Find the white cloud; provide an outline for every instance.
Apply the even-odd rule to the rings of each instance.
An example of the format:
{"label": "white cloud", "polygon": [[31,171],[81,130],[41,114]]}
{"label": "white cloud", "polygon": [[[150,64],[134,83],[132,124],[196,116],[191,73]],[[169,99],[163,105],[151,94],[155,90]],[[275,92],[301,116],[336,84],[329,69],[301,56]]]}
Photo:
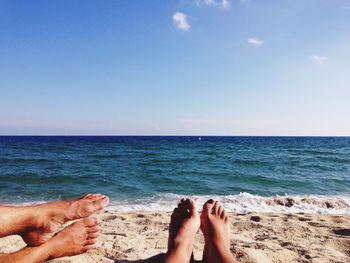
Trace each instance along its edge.
{"label": "white cloud", "polygon": [[214,0],[204,0],[205,4],[209,6],[215,6],[219,4]]}
{"label": "white cloud", "polygon": [[187,16],[184,14],[180,12],[175,12],[173,16],[173,20],[175,24],[178,28],[182,30],[187,31],[190,29],[190,26],[187,21]]}
{"label": "white cloud", "polygon": [[314,55],[312,56],[311,56],[308,58],[316,62],[320,65],[323,65],[328,59],[327,57],[323,57]]}
{"label": "white cloud", "polygon": [[195,0],[196,5],[200,6],[199,5],[202,3],[200,2],[204,2],[205,5],[214,7],[215,6],[219,6],[223,8],[229,8],[230,6],[229,0],[221,0],[221,2],[213,0]]}
{"label": "white cloud", "polygon": [[224,8],[230,8],[230,4],[228,0],[222,0],[221,7]]}
{"label": "white cloud", "polygon": [[259,39],[254,38],[250,38],[246,41],[249,43],[253,45],[262,45],[263,43],[263,41]]}

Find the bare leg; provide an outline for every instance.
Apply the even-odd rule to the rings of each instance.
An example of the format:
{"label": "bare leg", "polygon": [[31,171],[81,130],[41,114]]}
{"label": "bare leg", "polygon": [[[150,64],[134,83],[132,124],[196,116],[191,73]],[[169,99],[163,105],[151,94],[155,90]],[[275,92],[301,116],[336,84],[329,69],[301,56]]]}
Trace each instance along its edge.
{"label": "bare leg", "polygon": [[175,208],[171,217],[171,221],[169,226],[169,230],[168,251],[166,256],[165,263],[186,263],[190,262],[193,248],[192,246],[193,244],[194,238],[200,226],[200,222],[199,215],[196,208],[195,204],[192,200],[188,199],[182,199],[177,208]]}
{"label": "bare leg", "polygon": [[222,206],[219,205],[218,202],[214,202],[214,200],[210,199],[204,204],[201,216],[201,228],[204,235],[205,241],[205,245],[203,255],[203,262],[208,263],[234,263],[235,261],[230,251],[229,228],[229,220],[228,216]]}
{"label": "bare leg", "polygon": [[17,252],[9,254],[0,254],[0,263],[10,262],[13,263],[40,263],[46,260],[66,256],[70,256],[80,254],[92,248],[98,237],[99,231],[96,218],[86,218],[86,219],[78,221],[63,230],[44,244],[36,247],[27,247]]}
{"label": "bare leg", "polygon": [[27,244],[34,245],[41,245],[53,236],[62,224],[72,220],[88,217],[93,213],[105,207],[109,201],[108,197],[100,194],[88,194],[76,200],[51,202],[35,206],[17,207],[0,206],[0,237],[15,234],[19,234]]}

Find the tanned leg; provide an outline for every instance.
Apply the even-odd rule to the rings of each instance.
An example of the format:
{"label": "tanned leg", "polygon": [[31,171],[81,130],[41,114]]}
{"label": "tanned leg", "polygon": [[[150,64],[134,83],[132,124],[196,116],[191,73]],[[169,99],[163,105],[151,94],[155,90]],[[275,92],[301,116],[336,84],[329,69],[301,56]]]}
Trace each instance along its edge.
{"label": "tanned leg", "polygon": [[201,227],[205,240],[205,244],[203,256],[203,263],[236,263],[230,251],[229,226],[229,220],[228,216],[222,206],[219,205],[218,202],[214,202],[214,200],[210,199],[204,204],[201,216]]}
{"label": "tanned leg", "polygon": [[169,230],[168,251],[166,256],[165,263],[189,263],[192,257],[193,243],[196,234],[200,226],[200,222],[199,215],[196,208],[195,204],[193,200],[187,199],[182,199],[177,208],[175,208],[171,216],[171,221],[169,226]]}
{"label": "tanned leg", "polygon": [[0,254],[0,263],[40,263],[50,259],[80,254],[92,248],[97,239],[99,232],[98,223],[96,218],[86,218],[86,219],[78,221],[67,227],[42,245],[35,247],[27,247],[17,252],[9,254]]}
{"label": "tanned leg", "polygon": [[109,202],[109,197],[99,194],[88,194],[76,200],[50,202],[34,206],[16,207],[0,206],[0,237],[15,234],[19,234],[28,245],[41,245],[52,237],[57,231],[61,225],[69,221],[87,217],[97,211],[103,209]]}

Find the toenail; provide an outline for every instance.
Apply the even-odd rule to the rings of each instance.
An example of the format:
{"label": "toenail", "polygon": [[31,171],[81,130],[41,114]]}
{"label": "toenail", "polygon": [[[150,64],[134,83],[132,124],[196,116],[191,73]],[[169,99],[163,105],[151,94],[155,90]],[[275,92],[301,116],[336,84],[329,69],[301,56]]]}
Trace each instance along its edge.
{"label": "toenail", "polygon": [[215,200],[212,199],[208,200],[208,202],[209,204],[213,204],[215,202],[213,201]]}

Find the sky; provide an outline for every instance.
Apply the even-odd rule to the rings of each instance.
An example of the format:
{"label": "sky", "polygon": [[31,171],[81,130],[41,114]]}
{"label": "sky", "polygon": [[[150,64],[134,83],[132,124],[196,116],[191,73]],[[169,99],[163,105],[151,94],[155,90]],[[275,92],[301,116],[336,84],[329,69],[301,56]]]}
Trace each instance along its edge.
{"label": "sky", "polygon": [[110,0],[99,1],[83,0],[68,1],[64,0],[0,0],[0,135],[203,135],[262,136],[350,136],[350,0]]}

